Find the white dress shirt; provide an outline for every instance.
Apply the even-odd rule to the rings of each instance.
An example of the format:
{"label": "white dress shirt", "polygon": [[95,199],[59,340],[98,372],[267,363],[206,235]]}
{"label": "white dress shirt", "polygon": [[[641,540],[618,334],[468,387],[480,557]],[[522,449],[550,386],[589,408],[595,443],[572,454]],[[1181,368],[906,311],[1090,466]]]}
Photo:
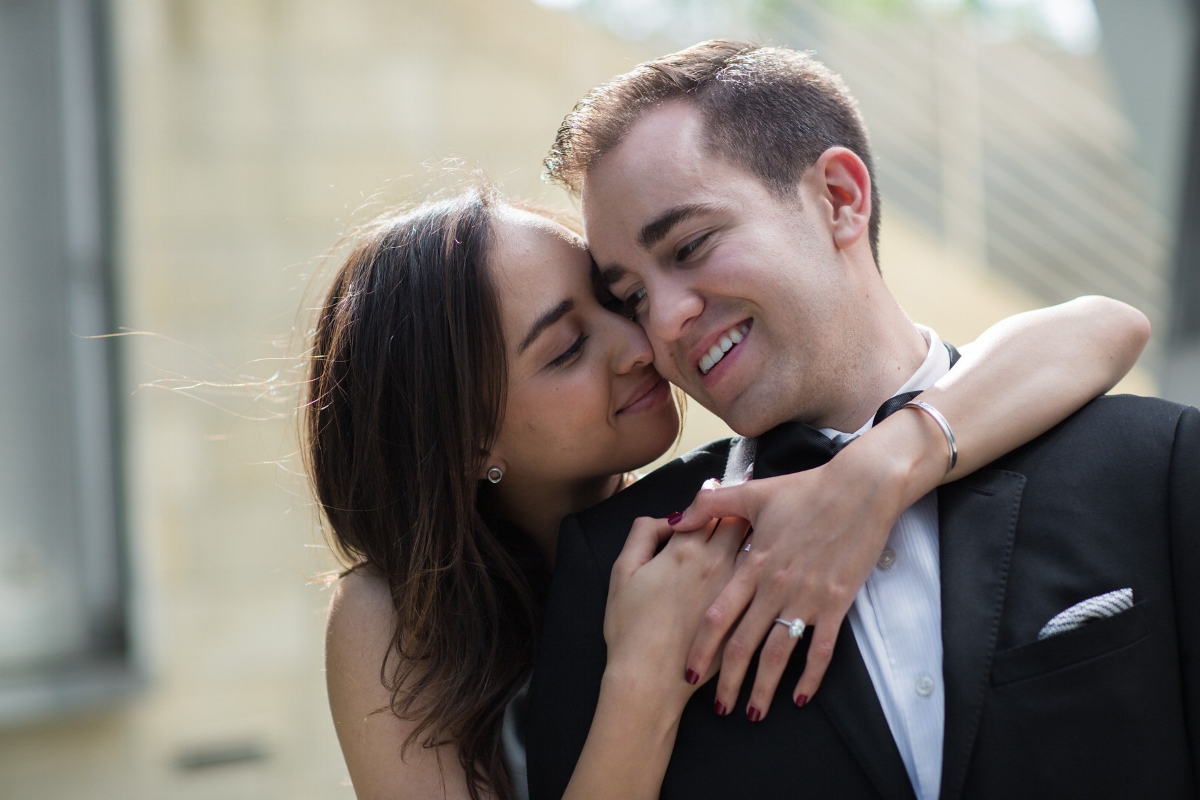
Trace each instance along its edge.
{"label": "white dress shirt", "polygon": [[[891,531],[882,556],[858,594],[848,616],[858,646],[916,794],[920,800],[936,800],[939,794],[943,752],[944,718],[943,651],[941,633],[938,512],[936,489],[904,511]],[[918,325],[929,346],[927,358],[911,378],[892,394],[927,389],[950,370],[949,353],[934,331]],[[821,432],[837,441],[848,441],[866,432],[873,426],[873,418],[852,435],[827,428]]]}

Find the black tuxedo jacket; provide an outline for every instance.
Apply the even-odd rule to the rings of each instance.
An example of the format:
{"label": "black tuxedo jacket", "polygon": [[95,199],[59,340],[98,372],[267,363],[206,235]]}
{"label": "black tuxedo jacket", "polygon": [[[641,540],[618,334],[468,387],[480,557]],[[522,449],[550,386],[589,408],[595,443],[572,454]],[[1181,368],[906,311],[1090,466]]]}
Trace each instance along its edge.
{"label": "black tuxedo jacket", "polygon": [[[1039,439],[966,478],[938,489],[946,710],[941,798],[1196,798],[1200,765],[1200,411],[1162,401],[1125,396],[1100,398]],[[755,797],[914,798],[914,793],[848,623],[844,623],[824,684],[806,708],[796,708],[789,698],[805,662],[807,638],[797,647],[765,721],[751,724],[741,712],[748,698],[748,681],[736,711],[725,718],[714,715],[715,680],[699,689],[684,712],[661,796],[697,798]],[[686,506],[704,479],[723,474],[731,443],[723,440],[692,451],[597,507],[565,520],[529,698],[528,765],[532,800],[560,798],[581,751],[596,707],[606,655],[602,629],[610,570],[636,515],[665,516]],[[1134,608],[1041,642],[1036,634],[1052,616],[1081,601],[1125,586],[1134,589]]]}

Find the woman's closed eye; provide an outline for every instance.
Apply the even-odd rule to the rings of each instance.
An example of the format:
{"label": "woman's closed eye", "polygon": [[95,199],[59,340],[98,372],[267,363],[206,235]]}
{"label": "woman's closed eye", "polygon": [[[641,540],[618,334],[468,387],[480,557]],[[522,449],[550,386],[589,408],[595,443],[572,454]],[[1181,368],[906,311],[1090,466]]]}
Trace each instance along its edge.
{"label": "woman's closed eye", "polygon": [[605,309],[636,322],[638,309],[646,293],[644,288],[638,289],[625,298],[621,298],[607,289],[598,289],[598,298]]}
{"label": "woman's closed eye", "polygon": [[550,362],[550,366],[556,368],[564,366],[574,359],[582,350],[584,342],[589,338],[586,334],[580,333],[568,349]]}
{"label": "woman's closed eye", "polygon": [[625,300],[617,297],[607,290],[601,290],[599,293],[599,298],[602,306],[607,310],[613,313],[624,316],[628,316]]}

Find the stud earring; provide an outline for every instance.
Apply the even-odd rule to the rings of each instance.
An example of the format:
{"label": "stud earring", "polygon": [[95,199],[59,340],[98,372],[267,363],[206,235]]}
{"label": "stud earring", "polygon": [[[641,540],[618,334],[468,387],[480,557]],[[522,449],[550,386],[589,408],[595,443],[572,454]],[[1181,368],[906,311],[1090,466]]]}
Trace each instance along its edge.
{"label": "stud earring", "polygon": [[502,480],[504,472],[499,467],[493,466],[486,473],[488,481],[493,484],[497,484]]}

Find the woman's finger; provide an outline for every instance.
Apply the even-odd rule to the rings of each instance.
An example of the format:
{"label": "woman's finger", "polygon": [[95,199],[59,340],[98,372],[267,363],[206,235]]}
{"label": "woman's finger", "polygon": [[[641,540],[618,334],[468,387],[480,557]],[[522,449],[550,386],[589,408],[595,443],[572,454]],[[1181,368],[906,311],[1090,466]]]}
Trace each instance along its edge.
{"label": "woman's finger", "polygon": [[813,629],[812,638],[806,659],[806,667],[792,695],[794,704],[802,707],[814,696],[820,685],[831,660],[841,623],[841,619],[834,621],[823,621]]}
{"label": "woman's finger", "polygon": [[[768,611],[765,603],[751,602],[750,606],[725,645],[722,657],[722,663],[719,675],[714,711],[722,715],[733,712],[740,689],[747,672],[749,663],[758,646],[770,632],[770,628],[774,623],[775,613]],[[761,718],[762,710],[756,707],[747,707],[746,712],[752,722]]]}
{"label": "woman's finger", "polygon": [[[727,635],[754,597],[756,581],[743,566],[735,570],[735,574],[704,614],[687,659],[686,680],[694,684],[700,676],[707,675],[710,667]],[[733,707],[727,703],[726,708]],[[747,555],[739,552],[739,556]]]}
{"label": "woman's finger", "polygon": [[756,518],[761,502],[760,493],[752,482],[723,487],[715,482],[707,484],[697,494],[692,503],[683,513],[681,518],[674,520],[673,529],[681,531],[694,530],[713,518],[738,517],[752,521]]}
{"label": "woman's finger", "polygon": [[659,545],[673,534],[671,526],[667,524],[665,520],[647,517],[639,517],[634,522],[620,554],[613,565],[613,578],[625,577],[654,557]]}
{"label": "woman's finger", "polygon": [[743,562],[749,557],[749,553],[752,548],[753,533],[751,532],[743,541],[740,546],[735,558],[735,569],[740,568]]}
{"label": "woman's finger", "polygon": [[710,543],[718,544],[732,552],[741,545],[749,529],[749,522],[742,518],[735,516],[728,516],[720,519],[709,540]]}
{"label": "woman's finger", "polygon": [[[754,683],[748,703],[748,715],[753,721],[757,721],[754,714],[749,709],[755,709],[759,720],[764,718],[768,712],[783,673],[800,638],[791,638],[788,627],[773,620],[773,626],[763,646]],[[780,619],[793,620],[801,615],[790,612],[780,612],[776,617]]]}

